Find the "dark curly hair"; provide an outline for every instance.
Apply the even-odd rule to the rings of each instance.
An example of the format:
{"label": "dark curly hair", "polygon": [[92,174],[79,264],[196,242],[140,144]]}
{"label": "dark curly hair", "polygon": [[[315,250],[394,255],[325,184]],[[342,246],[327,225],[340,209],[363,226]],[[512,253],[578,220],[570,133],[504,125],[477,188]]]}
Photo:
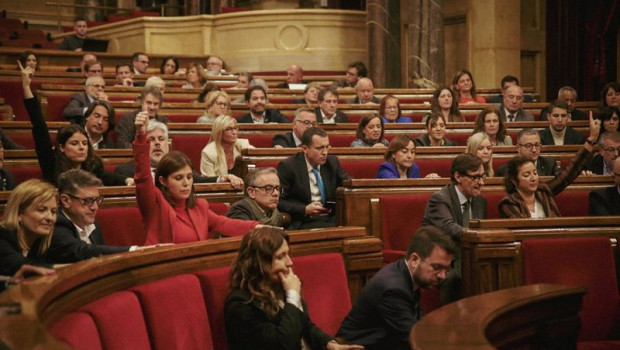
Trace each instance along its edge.
{"label": "dark curly hair", "polygon": [[520,156],[516,156],[507,162],[507,167],[506,172],[504,177],[504,181],[505,189],[508,194],[514,193],[517,189],[517,185],[519,181],[518,176],[520,168],[525,164],[529,162],[535,164],[533,159],[528,157]]}

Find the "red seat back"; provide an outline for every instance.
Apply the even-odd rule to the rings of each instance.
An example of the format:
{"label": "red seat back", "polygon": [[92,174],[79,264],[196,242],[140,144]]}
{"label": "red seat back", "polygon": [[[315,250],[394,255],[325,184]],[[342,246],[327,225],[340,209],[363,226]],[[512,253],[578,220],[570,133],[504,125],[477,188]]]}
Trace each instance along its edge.
{"label": "red seat back", "polygon": [[97,327],[92,317],[88,314],[84,312],[73,312],[68,314],[58,321],[53,324],[49,329],[49,332],[56,338],[66,343],[74,349],[85,350],[103,350],[101,339],[98,332]]}
{"label": "red seat back", "polygon": [[199,171],[200,167],[201,153],[203,149],[207,144],[209,140],[208,134],[201,135],[191,134],[177,135],[172,136],[172,149],[177,151],[181,151],[189,157],[193,164],[195,170]]}
{"label": "red seat back", "polygon": [[564,191],[554,197],[554,199],[562,216],[588,216],[589,206],[589,191],[585,191]]}
{"label": "red seat back", "polygon": [[483,195],[487,202],[487,206],[486,219],[500,219],[499,212],[499,204],[501,200],[506,194],[503,192],[484,192]]}
{"label": "red seat back", "polygon": [[380,165],[383,163],[383,160],[369,160],[367,161],[341,161],[341,167],[348,173],[350,177],[357,179],[373,179],[375,178]]}
{"label": "red seat back", "polygon": [[143,226],[140,212],[137,207],[113,207],[111,208],[102,208],[98,210],[96,218],[101,227],[104,242],[108,245],[122,246],[137,245],[143,245],[146,239],[146,231]]}
{"label": "red seat back", "polygon": [[225,309],[225,302],[230,289],[228,288],[229,282],[228,275],[230,270],[229,266],[219,268],[211,269],[195,273],[201,283],[203,295],[205,302],[212,333],[214,349],[225,350],[229,348],[226,334],[224,313]]}

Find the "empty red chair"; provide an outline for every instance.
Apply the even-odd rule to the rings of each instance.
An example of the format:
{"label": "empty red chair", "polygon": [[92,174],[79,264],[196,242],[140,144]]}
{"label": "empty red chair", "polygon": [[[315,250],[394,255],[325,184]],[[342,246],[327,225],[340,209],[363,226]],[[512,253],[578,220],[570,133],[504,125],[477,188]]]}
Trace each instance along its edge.
{"label": "empty red chair", "polygon": [[108,245],[124,246],[137,245],[143,245],[146,239],[146,232],[142,223],[142,218],[138,207],[114,207],[112,208],[102,208],[98,210],[96,218],[101,227],[104,242]]}
{"label": "empty red chair", "polygon": [[79,350],[101,350],[103,349],[100,337],[97,328],[93,319],[90,315],[84,312],[73,312],[68,314],[58,321],[53,324],[49,329],[49,332],[56,338],[66,343],[73,348]]}
{"label": "empty red chair", "polygon": [[210,327],[212,333],[214,349],[225,350],[229,348],[226,334],[224,313],[225,309],[225,303],[229,290],[228,286],[229,284],[228,275],[230,270],[230,266],[226,266],[220,268],[210,269],[196,273],[202,287],[203,296],[205,301]]}

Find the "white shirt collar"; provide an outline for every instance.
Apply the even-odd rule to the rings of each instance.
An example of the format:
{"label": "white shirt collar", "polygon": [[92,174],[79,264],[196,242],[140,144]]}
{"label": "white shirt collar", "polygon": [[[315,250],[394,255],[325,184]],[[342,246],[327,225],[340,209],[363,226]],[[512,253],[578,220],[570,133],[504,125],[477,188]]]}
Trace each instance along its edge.
{"label": "white shirt collar", "polygon": [[301,140],[298,138],[294,132],[292,132],[293,137],[295,144],[296,147],[300,147],[301,145]]}
{"label": "white shirt collar", "polygon": [[90,240],[90,236],[94,231],[96,227],[94,223],[92,224],[86,225],[83,229],[81,228],[73,222],[69,215],[63,210],[63,213],[68,220],[73,224],[77,231],[80,239],[81,240],[88,244],[92,244],[92,241]]}
{"label": "white shirt collar", "polygon": [[457,185],[454,185],[459,201],[460,204],[462,208],[462,206],[465,202],[469,201],[466,196],[462,193]]}

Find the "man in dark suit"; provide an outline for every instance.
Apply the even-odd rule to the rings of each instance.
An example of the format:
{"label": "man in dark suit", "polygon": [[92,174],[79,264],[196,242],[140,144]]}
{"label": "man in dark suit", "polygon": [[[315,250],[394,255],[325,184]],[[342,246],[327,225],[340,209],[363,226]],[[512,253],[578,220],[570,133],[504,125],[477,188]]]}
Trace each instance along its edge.
{"label": "man in dark suit", "polygon": [[499,109],[500,111],[500,117],[504,122],[521,121],[534,121],[533,115],[527,111],[523,109],[523,104],[524,96],[522,88],[517,85],[511,85],[505,91],[503,97],[503,102]]}
{"label": "man in dark suit", "polygon": [[[479,157],[469,154],[460,154],[453,161],[451,167],[451,183],[433,194],[427,204],[422,224],[438,227],[450,235],[455,242],[459,242],[461,237],[468,227],[470,219],[484,219],[486,215],[486,200],[481,194],[481,190],[484,185],[485,176],[482,161]],[[461,265],[460,252],[456,253],[454,264],[454,270],[449,274],[440,288],[440,300],[443,305],[461,298]]]}
{"label": "man in dark suit", "polygon": [[620,155],[620,132],[613,131],[611,132],[604,132],[599,139],[599,153],[591,161],[587,168],[590,171],[594,174],[601,175],[614,175],[612,170],[614,162]]}
{"label": "man in dark suit", "polygon": [[585,136],[580,132],[568,126],[567,127],[568,117],[568,106],[566,102],[562,100],[556,100],[551,102],[547,108],[550,112],[547,116],[550,126],[540,132],[541,142],[544,145],[582,145],[585,141]]}
{"label": "man in dark suit", "polygon": [[[500,83],[501,89],[502,94],[494,96],[487,98],[487,103],[495,103],[499,104],[503,103],[504,96],[507,89],[511,86],[520,86],[519,79],[516,77],[511,75],[507,75],[502,78]],[[524,94],[523,99],[524,102],[528,103],[533,101],[531,94]]]}
{"label": "man in dark suit", "polygon": [[363,104],[374,103],[378,104],[380,102],[378,98],[374,95],[374,84],[370,78],[360,78],[357,83],[355,87],[357,96],[354,98],[345,101],[350,104]]}
{"label": "man in dark suit", "polygon": [[295,116],[292,125],[292,131],[282,134],[276,134],[272,141],[272,147],[279,148],[292,148],[301,146],[303,134],[309,128],[317,125],[316,116],[313,110],[309,108],[298,108],[294,114]]}
{"label": "man in dark suit", "polygon": [[293,64],[286,70],[287,74],[286,82],[276,85],[276,88],[290,89],[290,84],[308,84],[308,81],[303,80],[303,69],[301,66]]}
{"label": "man in dark suit", "polygon": [[412,239],[405,258],[392,263],[382,268],[366,285],[358,297],[353,307],[343,322],[336,336],[344,338],[348,342],[365,346],[365,350],[384,349],[398,350],[410,349],[409,336],[411,329],[419,320],[421,316],[420,297],[420,289],[436,286],[445,278],[456,250],[455,244],[449,236],[436,227],[428,226],[417,230]]}
{"label": "man in dark suit", "polygon": [[319,91],[318,100],[319,107],[315,108],[315,112],[318,123],[328,124],[341,123],[349,123],[348,116],[342,112],[338,111],[337,107],[339,98],[337,89],[332,87],[333,88],[323,88]]}
{"label": "man in dark suit", "polygon": [[[558,92],[558,100],[562,100],[566,102],[568,107],[569,117],[570,120],[588,120],[588,115],[583,111],[577,109],[575,104],[577,97],[577,92],[573,87],[569,86],[565,86],[560,88]],[[541,111],[539,119],[542,121],[547,119],[549,112],[548,107],[544,107]]]}
{"label": "man in dark suit", "polygon": [[86,20],[82,18],[79,18],[75,20],[73,29],[75,33],[64,38],[60,45],[58,47],[59,50],[78,51],[82,51],[84,40],[87,36],[87,32],[88,28]]}
{"label": "man in dark suit", "polygon": [[134,140],[136,132],[135,125],[136,116],[141,113],[147,114],[150,120],[156,120],[165,124],[169,123],[169,120],[167,116],[157,114],[164,101],[163,93],[157,86],[149,86],[144,89],[139,99],[141,105],[140,109],[126,114],[121,118],[116,128],[117,138],[117,148],[132,148],[132,141]]}
{"label": "man in dark suit", "polygon": [[335,200],[337,187],[341,186],[344,179],[350,176],[342,169],[336,156],[328,155],[330,146],[327,133],[323,130],[314,126],[305,131],[302,137],[302,151],[280,162],[278,166],[278,174],[280,178],[282,189],[282,193],[278,207],[281,212],[290,213],[292,221],[288,229],[295,229],[336,226],[335,211]]}
{"label": "man in dark suit", "polygon": [[105,89],[105,80],[100,76],[93,76],[86,79],[85,87],[83,92],[77,92],[72,96],[70,101],[63,111],[62,116],[72,123],[83,124],[84,120],[84,114],[91,103],[96,100],[108,101],[108,98],[104,91]]}
{"label": "man in dark suit", "polygon": [[244,94],[245,100],[250,112],[242,116],[238,119],[238,123],[253,123],[257,124],[278,123],[289,123],[288,119],[278,111],[274,109],[266,109],[267,95],[266,89],[259,85],[255,85],[247,89]]}
{"label": "man in dark suit", "polygon": [[105,245],[101,229],[95,218],[100,204],[103,199],[99,193],[99,188],[103,183],[93,174],[80,169],[72,169],[61,174],[58,181],[60,200],[60,205],[50,247],[47,253],[50,261],[54,263],[71,263],[102,255],[124,252],[137,249],[137,247],[117,247]]}
{"label": "man in dark suit", "polygon": [[334,87],[349,87],[354,88],[357,84],[357,83],[360,78],[367,77],[368,71],[364,63],[360,61],[356,61],[348,65],[346,72],[345,79],[340,79],[336,81],[331,85]]}
{"label": "man in dark suit", "polygon": [[[516,147],[519,155],[530,158],[530,159],[534,160],[539,176],[555,176],[560,169],[554,159],[548,158],[540,155],[542,147],[539,134],[536,130],[529,128],[521,130],[518,134]],[[507,165],[505,164],[500,166],[497,172],[497,176],[502,177],[506,174]]]}
{"label": "man in dark suit", "polygon": [[589,199],[589,215],[620,215],[620,156],[614,160],[612,169],[615,182],[615,185],[610,187],[599,189],[590,192]]}

